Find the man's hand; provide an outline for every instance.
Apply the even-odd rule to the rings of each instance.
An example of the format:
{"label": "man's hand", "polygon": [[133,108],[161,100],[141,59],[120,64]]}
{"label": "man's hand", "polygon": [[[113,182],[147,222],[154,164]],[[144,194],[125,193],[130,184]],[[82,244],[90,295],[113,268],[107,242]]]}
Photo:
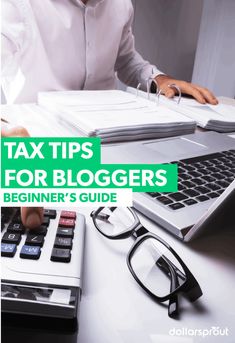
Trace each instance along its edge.
{"label": "man's hand", "polygon": [[23,225],[27,228],[32,229],[36,228],[40,226],[43,220],[43,208],[37,207],[22,207],[21,210],[21,218]]}
{"label": "man's hand", "polygon": [[[24,226],[31,229],[38,228],[36,227],[40,226],[43,220],[43,208],[35,207],[29,207],[27,208],[21,208],[21,219]],[[21,127],[17,127],[9,130],[1,128],[1,136],[4,137],[25,137],[29,136],[29,134],[25,128]]]}
{"label": "man's hand", "polygon": [[29,137],[29,133],[28,132],[25,128],[21,127],[14,127],[16,128],[12,128],[8,130],[9,129],[1,128],[1,136],[4,137]]}
{"label": "man's hand", "polygon": [[169,85],[174,84],[179,87],[183,95],[184,94],[190,95],[196,99],[199,103],[204,104],[208,103],[214,105],[218,104],[218,101],[214,95],[207,89],[191,83],[174,79],[169,76],[165,75],[158,75],[155,79],[159,88],[165,96],[169,98],[173,98],[177,93],[177,89],[169,87]]}

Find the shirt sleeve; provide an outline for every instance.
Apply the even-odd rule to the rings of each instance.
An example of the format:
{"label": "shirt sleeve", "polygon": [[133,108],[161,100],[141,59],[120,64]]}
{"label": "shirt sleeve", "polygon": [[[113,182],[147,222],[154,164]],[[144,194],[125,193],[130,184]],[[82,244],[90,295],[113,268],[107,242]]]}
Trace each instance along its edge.
{"label": "shirt sleeve", "polygon": [[34,33],[32,22],[31,8],[28,0],[2,0],[2,5],[1,18],[2,22],[1,33],[1,43],[2,47],[1,52],[1,85],[4,95],[8,98],[9,93],[11,93],[12,85],[18,82],[21,62],[21,59],[25,51],[32,41]]}
{"label": "shirt sleeve", "polygon": [[128,21],[123,30],[122,37],[119,49],[118,57],[115,66],[115,70],[119,79],[128,86],[137,87],[140,82],[142,90],[146,90],[146,85],[147,81],[150,76],[155,77],[158,75],[163,74],[156,66],[151,64],[147,61],[143,59],[141,55],[135,50],[135,42],[134,37],[132,31],[132,26],[134,13],[132,5],[130,8]]}

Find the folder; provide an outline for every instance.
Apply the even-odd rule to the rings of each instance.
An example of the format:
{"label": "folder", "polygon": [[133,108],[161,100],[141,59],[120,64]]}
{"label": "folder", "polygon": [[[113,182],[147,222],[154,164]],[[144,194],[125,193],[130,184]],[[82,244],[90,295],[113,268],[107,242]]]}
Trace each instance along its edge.
{"label": "folder", "polygon": [[65,125],[78,134],[91,137],[100,137],[103,143],[108,143],[126,141],[134,141],[142,139],[152,139],[193,133],[196,126],[196,122],[190,118],[180,113],[165,106],[156,104],[149,100],[130,93],[118,90],[109,90],[105,91],[76,91],[40,92],[38,95],[38,105],[50,111],[55,115],[62,125]]}
{"label": "folder", "polygon": [[[138,96],[145,99],[147,98],[151,101],[156,103],[157,102],[159,106],[165,106],[170,109],[186,116],[191,119],[196,121],[198,126],[202,128],[219,132],[231,132],[235,131],[235,106],[219,103],[218,105],[202,104],[193,99],[185,98],[182,97],[179,102],[179,98],[169,99],[164,96],[160,94],[149,94],[145,92],[138,90]],[[128,86],[127,91],[131,94],[136,94],[136,89],[129,87]]]}

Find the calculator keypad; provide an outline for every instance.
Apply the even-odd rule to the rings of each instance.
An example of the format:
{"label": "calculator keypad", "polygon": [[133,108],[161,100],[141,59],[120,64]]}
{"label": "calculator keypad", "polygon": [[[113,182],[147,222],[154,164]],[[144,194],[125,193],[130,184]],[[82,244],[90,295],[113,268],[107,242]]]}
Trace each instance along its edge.
{"label": "calculator keypad", "polygon": [[51,261],[60,262],[70,262],[71,258],[72,241],[74,236],[74,232],[76,216],[76,212],[72,211],[62,211],[60,217],[59,222],[59,226],[57,230],[54,246],[53,251],[52,249]]}
{"label": "calculator keypad", "polygon": [[72,228],[66,228],[58,227],[57,231],[57,235],[58,237],[62,237],[73,238],[74,234],[74,232]]}
{"label": "calculator keypad", "polygon": [[[44,210],[44,215],[51,220],[45,220],[39,229],[25,229],[21,221],[20,212],[20,208],[13,207],[11,208],[1,208],[1,238],[7,242],[1,242],[1,271],[2,283],[4,290],[2,293],[2,312],[18,314],[18,313],[59,318],[63,321],[65,318],[73,319],[77,318],[77,311],[81,295],[85,234],[86,227],[85,222],[85,217],[82,213],[70,211],[64,211],[59,208],[55,210]],[[75,221],[75,227],[60,227],[59,224],[60,219],[67,219]],[[12,241],[19,239],[20,236],[21,239],[18,245]],[[62,236],[57,235],[58,229]],[[69,237],[63,235],[69,235]]]}
{"label": "calculator keypad", "polygon": [[55,219],[57,214],[56,215],[56,210],[46,209],[44,211],[44,215],[50,218],[51,219]]}
{"label": "calculator keypad", "polygon": [[60,227],[69,228],[74,228],[75,226],[75,221],[74,219],[70,219],[64,218],[61,216],[59,221],[59,225]]}
{"label": "calculator keypad", "polygon": [[4,234],[2,238],[2,243],[16,244],[18,245],[20,243],[21,239],[21,235],[18,233],[13,233],[8,232],[4,233]]}
{"label": "calculator keypad", "polygon": [[7,230],[8,232],[17,233],[23,234],[25,231],[25,230],[24,226],[20,223],[12,223],[8,226]]}
{"label": "calculator keypad", "polygon": [[72,211],[62,211],[61,213],[61,217],[64,218],[76,220],[76,212]]}
{"label": "calculator keypad", "polygon": [[72,247],[72,238],[56,237],[54,245],[54,247],[59,248],[67,248],[71,249]]}
{"label": "calculator keypad", "polygon": [[14,256],[16,252],[17,248],[16,244],[13,244],[1,243],[1,256],[6,257],[14,257]]}
{"label": "calculator keypad", "polygon": [[27,235],[25,243],[27,245],[35,246],[39,246],[42,247],[44,243],[44,236],[42,235],[33,234],[33,232],[31,235],[31,233]]}
{"label": "calculator keypad", "polygon": [[[24,239],[18,248],[19,252],[19,257],[23,259],[39,260],[43,252],[43,248],[46,241],[50,223],[50,221],[57,220],[52,224],[57,226],[54,241],[51,242],[51,251],[49,259],[54,262],[60,262],[67,263],[71,261],[74,233],[76,221],[76,212],[72,211],[61,211],[59,219],[56,219],[57,215],[57,210],[45,209],[42,225],[37,229],[27,230],[22,224],[20,216],[20,209],[14,209],[10,217],[10,210],[3,209],[2,221],[2,226],[6,227],[6,232],[3,233],[1,245],[1,255],[5,257],[14,257],[17,251],[17,247],[23,238]],[[8,222],[7,224],[3,223],[7,218]]]}
{"label": "calculator keypad", "polygon": [[48,227],[50,223],[50,217],[48,217],[44,215],[42,225]]}
{"label": "calculator keypad", "polygon": [[29,259],[33,259],[36,260],[40,258],[41,252],[41,248],[38,246],[34,246],[24,245],[21,250],[20,255],[21,258]]}
{"label": "calculator keypad", "polygon": [[45,225],[41,225],[38,229],[34,230],[33,231],[34,235],[35,234],[46,236],[47,232],[47,226]]}
{"label": "calculator keypad", "polygon": [[63,249],[53,248],[51,257],[51,261],[60,262],[70,262],[71,258],[71,251],[68,249]]}

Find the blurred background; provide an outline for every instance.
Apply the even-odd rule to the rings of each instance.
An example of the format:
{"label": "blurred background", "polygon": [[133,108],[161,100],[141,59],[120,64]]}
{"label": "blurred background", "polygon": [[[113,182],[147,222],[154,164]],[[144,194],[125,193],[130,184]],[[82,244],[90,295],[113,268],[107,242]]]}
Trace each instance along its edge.
{"label": "blurred background", "polygon": [[217,95],[235,98],[235,0],[132,0],[135,11],[134,27],[133,28],[136,40],[136,48],[146,59],[157,65],[160,70],[177,78],[200,84],[210,89]]}

